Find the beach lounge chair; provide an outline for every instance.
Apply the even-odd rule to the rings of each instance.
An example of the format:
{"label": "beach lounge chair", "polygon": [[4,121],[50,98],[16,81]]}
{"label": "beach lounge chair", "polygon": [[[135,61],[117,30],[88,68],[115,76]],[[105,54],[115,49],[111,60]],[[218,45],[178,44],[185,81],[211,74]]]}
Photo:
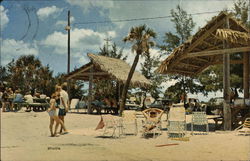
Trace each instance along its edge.
{"label": "beach lounge chair", "polygon": [[107,115],[101,115],[101,120],[96,128],[96,130],[104,128],[103,136],[104,136],[109,133],[111,133],[111,137],[116,137],[115,133],[118,128],[118,137],[120,137],[121,133],[121,120],[118,118],[114,118],[116,117],[109,114]]}
{"label": "beach lounge chair", "polygon": [[193,135],[195,125],[197,128],[198,126],[198,130],[201,131],[201,127],[203,126],[207,127],[204,129],[206,130],[206,134],[208,134],[209,129],[208,124],[208,120],[206,116],[206,113],[204,112],[193,112],[192,114],[191,129],[191,134]]}
{"label": "beach lounge chair", "polygon": [[179,104],[173,104],[170,108],[169,113],[168,124],[167,129],[168,127],[168,136],[171,137],[184,137],[186,134],[186,128],[187,130],[186,123],[186,117],[184,105],[185,104],[181,103]]}
{"label": "beach lounge chair", "polygon": [[147,134],[152,133],[153,133],[153,138],[155,138],[155,134],[157,133],[158,135],[162,133],[161,128],[161,117],[164,111],[160,109],[156,108],[151,108],[147,109],[143,111],[142,112],[146,120],[142,122],[143,129],[142,131],[142,135],[144,138]]}
{"label": "beach lounge chair", "polygon": [[242,135],[240,134],[245,135],[250,135],[250,118],[246,118],[243,124],[237,128],[235,130],[237,135]]}
{"label": "beach lounge chair", "polygon": [[77,112],[79,112],[79,108],[77,108],[79,101],[79,99],[72,99],[70,105],[70,110],[69,108],[70,111],[78,109],[77,110]]}
{"label": "beach lounge chair", "polygon": [[127,133],[128,126],[129,127],[133,126],[134,131],[134,135],[137,135],[138,131],[137,125],[136,112],[134,111],[123,111],[122,116],[122,123],[123,129],[122,133],[125,134]]}

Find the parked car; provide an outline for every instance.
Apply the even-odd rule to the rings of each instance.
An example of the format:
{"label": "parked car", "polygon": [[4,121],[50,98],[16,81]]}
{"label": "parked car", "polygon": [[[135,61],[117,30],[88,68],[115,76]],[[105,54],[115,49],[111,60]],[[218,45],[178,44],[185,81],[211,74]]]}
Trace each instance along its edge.
{"label": "parked car", "polygon": [[215,98],[211,98],[209,101],[209,106],[210,106],[212,110],[221,109],[223,108],[223,104],[224,98],[222,97],[217,97]]}
{"label": "parked car", "polygon": [[165,111],[168,111],[170,107],[172,104],[172,100],[170,99],[157,99],[159,100],[155,100],[152,104],[147,105],[147,108],[157,108],[161,109]]}
{"label": "parked car", "polygon": [[137,110],[141,108],[140,105],[137,104],[133,101],[127,100],[125,106],[125,110]]}

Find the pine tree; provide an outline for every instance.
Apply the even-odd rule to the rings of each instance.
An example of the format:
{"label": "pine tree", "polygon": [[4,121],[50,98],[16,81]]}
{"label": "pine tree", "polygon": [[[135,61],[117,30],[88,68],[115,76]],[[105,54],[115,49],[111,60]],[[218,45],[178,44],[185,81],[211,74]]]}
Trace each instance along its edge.
{"label": "pine tree", "polygon": [[[174,24],[176,32],[175,33],[169,32],[166,33],[164,37],[163,43],[165,43],[163,45],[159,46],[161,50],[166,52],[166,54],[170,54],[174,49],[189,39],[195,26],[195,24],[193,20],[191,15],[190,15],[178,5],[174,11],[172,8],[171,13],[172,18],[171,20]],[[168,80],[172,80],[176,81],[176,83],[168,88],[165,92],[165,96],[172,97],[173,100],[174,98],[176,102],[179,101],[179,100],[182,95],[186,96],[187,93],[197,93],[201,91],[202,87],[197,82],[194,78],[182,76],[180,75],[168,75]]]}
{"label": "pine tree", "polygon": [[[150,93],[151,95],[154,99],[159,99],[159,94],[163,93],[161,91],[163,87],[162,88],[161,84],[164,80],[164,77],[160,75],[159,74],[154,72],[155,70],[158,66],[160,62],[161,61],[159,61],[162,55],[156,56],[154,56],[150,53],[145,53],[144,57],[145,59],[146,60],[142,63],[141,64],[141,71],[144,76],[151,82],[151,86],[148,88],[141,88],[141,89],[144,93],[144,99],[146,99],[146,93]],[[146,100],[143,100],[143,104],[144,102]]]}

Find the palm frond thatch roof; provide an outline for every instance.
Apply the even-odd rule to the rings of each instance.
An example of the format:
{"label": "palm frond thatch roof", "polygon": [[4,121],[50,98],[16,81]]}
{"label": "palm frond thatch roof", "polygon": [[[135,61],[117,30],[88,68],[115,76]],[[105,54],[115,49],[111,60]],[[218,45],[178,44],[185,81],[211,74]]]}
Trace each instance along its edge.
{"label": "palm frond thatch roof", "polygon": [[230,43],[235,43],[235,44],[237,43],[245,45],[250,45],[249,43],[250,39],[250,33],[243,32],[231,30],[232,29],[217,29],[216,31],[216,35],[219,39],[227,41]]}
{"label": "palm frond thatch roof", "polygon": [[242,23],[236,20],[232,15],[225,12],[221,12],[218,16],[214,17],[202,28],[188,40],[173,50],[173,52],[164,60],[156,71],[162,74],[171,74],[194,75],[202,71],[210,65],[222,63],[222,54],[227,53],[227,54],[243,52],[250,52],[250,41],[249,28],[245,27]]}
{"label": "palm frond thatch roof", "polygon": [[[127,79],[127,77],[131,67],[124,61],[120,59],[117,59],[109,57],[97,55],[90,53],[88,53],[88,57],[90,58],[91,62],[77,69],[70,73],[66,76],[66,79],[76,79],[89,81],[90,70],[92,66],[93,68],[93,76],[95,80],[108,79],[119,81],[119,82],[124,83]],[[134,86],[144,87],[150,85],[150,81],[145,78],[142,74],[136,71],[135,72],[131,81],[131,85]]]}

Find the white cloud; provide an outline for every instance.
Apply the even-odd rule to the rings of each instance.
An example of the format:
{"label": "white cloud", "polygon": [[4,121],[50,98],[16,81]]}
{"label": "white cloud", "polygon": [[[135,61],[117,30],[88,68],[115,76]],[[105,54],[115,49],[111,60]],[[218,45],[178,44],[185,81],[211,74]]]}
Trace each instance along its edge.
{"label": "white cloud", "polygon": [[49,17],[50,16],[51,16],[55,17],[59,15],[63,10],[62,8],[57,8],[56,6],[52,6],[50,7],[40,8],[37,12],[37,14],[39,18],[39,19],[43,20]]}
{"label": "white cloud", "polygon": [[2,32],[4,28],[5,28],[9,21],[9,19],[7,15],[8,10],[6,9],[1,5],[0,6],[0,27]]}
{"label": "white cloud", "polygon": [[98,7],[100,8],[99,12],[102,13],[103,9],[106,9],[114,7],[114,2],[112,1],[106,1],[96,0],[90,1],[86,0],[82,1],[76,0],[66,0],[69,4],[77,6],[80,6],[83,10],[84,13],[88,13],[90,8],[93,7]]}
{"label": "white cloud", "polygon": [[7,64],[13,59],[15,59],[22,55],[38,55],[39,51],[38,50],[38,46],[37,48],[36,43],[31,44],[27,43],[23,42],[25,41],[20,41],[12,39],[6,39],[2,40],[1,38],[1,46],[2,60],[2,64],[3,66]]}
{"label": "white cloud", "polygon": [[[92,30],[88,29],[80,29],[76,28],[71,31],[71,52],[72,57],[78,58],[79,63],[86,63],[85,59],[83,56],[84,53],[91,52],[98,52],[100,47],[105,43],[104,40],[105,38],[116,35],[114,34],[116,33],[111,31],[104,33],[96,32]],[[57,31],[47,36],[45,39],[41,41],[41,45],[45,45],[45,47],[50,48],[51,48],[52,52],[56,54],[66,55],[67,51],[67,40],[68,36],[67,33],[57,32]]]}
{"label": "white cloud", "polygon": [[[207,0],[197,1],[184,1],[186,2],[178,1],[147,1],[143,3],[139,1],[129,1],[131,2],[123,1],[85,1],[69,0],[65,0],[72,5],[80,6],[84,12],[87,12],[95,7],[98,7],[98,11],[106,15],[101,15],[108,18],[112,21],[117,20],[138,18],[157,17],[163,16],[167,16],[171,15],[170,13],[171,9],[175,9],[179,3],[189,14],[196,13],[201,13],[215,11],[220,11],[227,8],[232,9],[234,1],[230,1],[213,0],[212,2]],[[174,27],[172,22],[170,22],[170,18],[161,18],[163,19],[158,19],[142,21],[117,22],[113,23],[117,25],[115,29],[117,33],[122,34],[128,31],[130,27],[135,26],[141,24],[147,24],[151,28],[155,29],[155,31],[159,33],[159,32],[164,33],[164,32],[173,31],[173,27]],[[194,15],[193,18],[196,24],[195,33],[198,27],[202,27],[206,22],[206,20],[210,20],[214,16],[219,13],[215,13],[213,14],[208,14]],[[159,35],[160,38],[164,35]]]}
{"label": "white cloud", "polygon": [[116,32],[114,31],[109,31],[106,33],[110,36],[108,37],[115,38],[116,36]]}

